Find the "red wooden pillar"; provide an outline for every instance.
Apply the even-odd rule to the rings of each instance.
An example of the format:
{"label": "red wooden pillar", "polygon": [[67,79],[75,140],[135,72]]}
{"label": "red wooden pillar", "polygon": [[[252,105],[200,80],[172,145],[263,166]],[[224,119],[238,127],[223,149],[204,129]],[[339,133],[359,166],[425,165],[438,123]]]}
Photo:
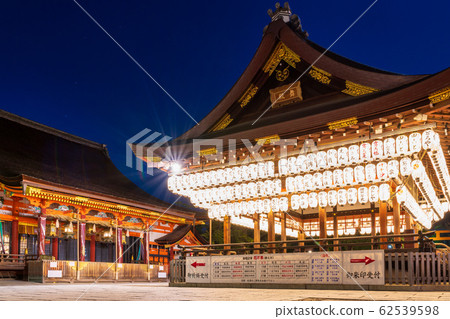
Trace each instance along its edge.
{"label": "red wooden pillar", "polygon": [[11,254],[19,254],[19,232],[18,230],[19,226],[18,219],[17,204],[18,200],[16,197],[13,197],[12,211],[12,215],[16,217],[15,218],[12,222],[11,237],[10,236],[11,246]]}
{"label": "red wooden pillar", "polygon": [[45,242],[46,224],[46,216],[42,216],[43,213],[44,215],[45,210],[46,209],[42,208],[41,216],[38,217],[38,255],[39,257],[45,255]]}
{"label": "red wooden pillar", "polygon": [[149,232],[146,231],[144,234],[143,244],[144,248],[143,247],[144,260],[145,264],[148,264],[149,262]]}
{"label": "red wooden pillar", "polygon": [[79,225],[78,235],[79,245],[79,253],[80,261],[85,261],[86,249],[85,237],[86,235],[86,223],[84,223],[80,222]]}
{"label": "red wooden pillar", "polygon": [[95,256],[96,258],[95,250],[96,244],[95,246],[95,241],[96,235],[94,234],[95,235],[91,235],[90,244],[90,260],[91,262],[95,262]]}
{"label": "red wooden pillar", "polygon": [[117,228],[116,248],[116,258],[118,263],[122,263],[123,261],[123,254],[122,235],[122,228]]}
{"label": "red wooden pillar", "polygon": [[58,260],[58,240],[60,239],[56,238],[52,238],[52,256],[56,259],[54,260]]}

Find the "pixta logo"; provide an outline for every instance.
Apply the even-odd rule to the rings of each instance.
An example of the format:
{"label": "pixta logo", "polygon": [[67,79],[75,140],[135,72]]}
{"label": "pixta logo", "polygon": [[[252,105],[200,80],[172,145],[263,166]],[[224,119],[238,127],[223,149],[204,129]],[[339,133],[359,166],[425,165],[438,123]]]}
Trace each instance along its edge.
{"label": "pixta logo", "polygon": [[[132,145],[136,146],[135,147],[136,163],[136,170],[144,173],[144,169],[143,160],[144,158],[148,160],[156,157],[154,152],[164,144],[172,139],[172,137],[164,135],[159,132],[153,131],[147,128],[145,128],[135,135],[126,141],[126,166],[132,168],[133,168],[133,158]],[[147,165],[146,174],[153,175],[154,166],[150,165]],[[153,143],[150,145],[148,144]]]}

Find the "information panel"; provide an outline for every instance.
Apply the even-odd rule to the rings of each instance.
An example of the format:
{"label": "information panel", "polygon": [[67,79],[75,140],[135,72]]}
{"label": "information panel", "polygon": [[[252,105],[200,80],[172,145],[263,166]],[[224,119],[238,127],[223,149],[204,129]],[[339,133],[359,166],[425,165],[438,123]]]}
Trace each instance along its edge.
{"label": "information panel", "polygon": [[199,283],[281,283],[304,284],[356,284],[349,276],[353,275],[359,284],[370,285],[384,285],[384,251],[374,251],[322,252],[274,254],[215,256],[207,257],[186,257],[186,282]]}

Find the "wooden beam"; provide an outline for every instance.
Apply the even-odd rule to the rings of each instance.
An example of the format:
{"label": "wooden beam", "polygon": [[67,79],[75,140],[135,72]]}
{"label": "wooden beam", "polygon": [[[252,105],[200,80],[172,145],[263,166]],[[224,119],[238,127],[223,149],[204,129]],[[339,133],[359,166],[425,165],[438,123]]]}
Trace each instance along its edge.
{"label": "wooden beam", "polygon": [[[254,228],[254,243],[260,242],[261,241],[260,236],[260,218],[259,214],[255,213],[253,216]],[[261,252],[257,249],[253,251],[254,254],[258,254]],[[260,245],[254,245],[254,248],[260,248]]]}
{"label": "wooden beam", "polygon": [[[387,235],[387,202],[380,201],[379,208],[380,231],[380,235]],[[387,241],[386,238],[383,238],[382,237],[381,242],[385,242]],[[385,246],[387,245],[383,245],[379,248],[384,249],[388,248]]]}
{"label": "wooden beam", "polygon": [[[224,244],[230,244],[231,242],[231,220],[229,216],[225,216],[223,226],[224,224],[224,234],[223,236],[224,240]],[[230,249],[230,246],[226,246],[223,248],[227,249]]]}
{"label": "wooden beam", "polygon": [[[273,211],[270,211],[268,214],[268,241],[275,241],[275,220]],[[269,244],[269,247],[274,247],[274,244]],[[269,252],[273,253],[275,251],[273,250],[269,250]]]}
{"label": "wooden beam", "polygon": [[326,209],[322,207],[319,207],[319,238],[327,238],[327,233],[326,224],[327,218],[326,213]]}
{"label": "wooden beam", "polygon": [[[333,209],[333,236],[334,238],[338,238],[339,237],[338,228],[338,221],[337,214],[334,212],[337,212],[337,207],[336,205]],[[336,246],[332,249],[335,251],[339,251],[339,247],[337,246]],[[338,244],[339,242],[340,241],[336,240],[332,243],[334,244]]]}
{"label": "wooden beam", "polygon": [[[281,213],[280,221],[281,223],[281,241],[286,241],[286,213]],[[284,248],[283,251],[283,253],[286,253],[288,251]],[[287,247],[286,246],[286,244],[282,244],[283,247]]]}

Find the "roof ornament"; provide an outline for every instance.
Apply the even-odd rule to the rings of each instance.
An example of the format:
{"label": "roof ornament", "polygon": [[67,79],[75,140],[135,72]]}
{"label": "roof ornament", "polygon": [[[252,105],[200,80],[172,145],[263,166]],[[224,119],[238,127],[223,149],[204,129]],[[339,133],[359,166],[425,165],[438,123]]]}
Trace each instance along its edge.
{"label": "roof ornament", "polygon": [[[303,30],[298,15],[292,13],[288,2],[285,2],[283,8],[278,1],[275,5],[275,13],[271,8],[267,11],[273,22],[281,19],[287,24],[295,31],[299,33],[303,37],[308,37],[308,33]],[[268,27],[268,26],[266,26],[263,31],[264,34]]]}

